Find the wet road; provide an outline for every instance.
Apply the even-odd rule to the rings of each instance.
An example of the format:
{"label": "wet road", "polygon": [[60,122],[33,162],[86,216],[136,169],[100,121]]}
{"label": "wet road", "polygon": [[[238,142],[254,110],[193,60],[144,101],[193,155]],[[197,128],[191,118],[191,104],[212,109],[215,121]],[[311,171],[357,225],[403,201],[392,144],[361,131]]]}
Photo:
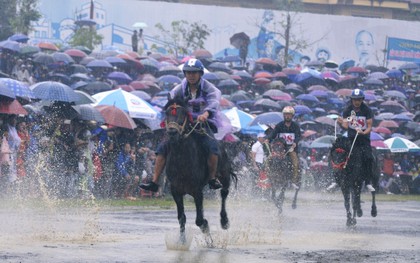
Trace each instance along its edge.
{"label": "wet road", "polygon": [[193,239],[188,251],[168,249],[166,245],[173,246],[178,230],[175,208],[166,210],[155,210],[142,207],[100,207],[90,204],[83,207],[67,207],[48,205],[36,208],[26,206],[24,200],[13,206],[0,206],[0,262],[7,262],[254,262],[420,262],[420,202],[413,201],[399,202],[378,202],[378,217],[374,218],[370,217],[370,196],[364,195],[364,216],[358,219],[358,225],[354,228],[350,229],[345,226],[346,221],[342,198],[338,192],[334,194],[302,192],[299,197],[297,210],[291,210],[290,197],[286,200],[283,214],[279,216],[274,205],[260,198],[252,200],[234,197],[229,200],[228,207],[231,227],[228,231],[220,230],[218,213],[218,201],[207,202],[205,214],[210,223],[212,246],[208,244],[205,237],[194,224],[196,214],[190,205],[187,214],[187,234]]}

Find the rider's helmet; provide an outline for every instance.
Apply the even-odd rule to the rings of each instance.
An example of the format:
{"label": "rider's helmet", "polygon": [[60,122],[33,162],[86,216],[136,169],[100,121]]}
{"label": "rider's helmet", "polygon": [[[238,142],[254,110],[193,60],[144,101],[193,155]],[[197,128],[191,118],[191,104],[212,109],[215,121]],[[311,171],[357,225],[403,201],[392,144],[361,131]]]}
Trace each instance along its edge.
{"label": "rider's helmet", "polygon": [[204,66],[200,60],[193,58],[191,59],[190,59],[184,63],[183,69],[184,75],[186,71],[190,72],[200,72],[202,76],[203,73],[204,75]]}
{"label": "rider's helmet", "polygon": [[282,113],[284,114],[288,114],[286,113],[294,115],[295,113],[295,111],[293,107],[291,106],[287,106],[283,108]]}
{"label": "rider's helmet", "polygon": [[356,88],[358,89],[355,89],[353,90],[351,95],[350,96],[351,99],[364,99],[365,97],[364,92],[360,89]]}

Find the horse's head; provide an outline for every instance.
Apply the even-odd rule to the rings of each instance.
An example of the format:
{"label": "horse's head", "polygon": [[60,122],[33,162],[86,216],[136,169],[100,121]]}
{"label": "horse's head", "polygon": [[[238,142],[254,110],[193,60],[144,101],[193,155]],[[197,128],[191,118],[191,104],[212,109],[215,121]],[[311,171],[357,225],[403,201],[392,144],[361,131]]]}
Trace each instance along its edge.
{"label": "horse's head", "polygon": [[331,149],[330,152],[330,157],[332,165],[334,169],[343,169],[345,165],[347,162],[347,158],[349,157],[349,153],[351,145],[351,143],[349,139],[345,137],[337,137],[337,138],[333,144]]}
{"label": "horse's head", "polygon": [[165,107],[165,111],[166,115],[165,123],[166,131],[170,138],[179,138],[179,136],[183,135],[186,130],[188,126],[192,121],[192,117],[185,102],[180,98],[176,98],[168,101]]}
{"label": "horse's head", "polygon": [[270,145],[271,153],[271,157],[277,159],[284,159],[286,152],[286,141],[282,138],[277,138],[273,140]]}

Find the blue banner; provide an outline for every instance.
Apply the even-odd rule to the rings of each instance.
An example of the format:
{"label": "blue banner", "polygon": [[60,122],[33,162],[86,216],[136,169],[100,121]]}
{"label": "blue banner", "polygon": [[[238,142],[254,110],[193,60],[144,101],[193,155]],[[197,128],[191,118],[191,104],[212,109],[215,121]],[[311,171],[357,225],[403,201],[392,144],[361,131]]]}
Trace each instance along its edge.
{"label": "blue banner", "polygon": [[420,42],[406,39],[393,38],[389,37],[387,41],[387,60],[394,60],[411,62],[420,63]]}

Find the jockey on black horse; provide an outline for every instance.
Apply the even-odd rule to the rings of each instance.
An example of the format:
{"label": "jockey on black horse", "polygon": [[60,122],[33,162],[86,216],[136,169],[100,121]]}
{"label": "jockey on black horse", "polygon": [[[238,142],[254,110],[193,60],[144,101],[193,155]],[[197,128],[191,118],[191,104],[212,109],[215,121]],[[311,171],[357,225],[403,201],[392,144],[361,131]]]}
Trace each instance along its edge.
{"label": "jockey on black horse", "polygon": [[[205,134],[197,134],[199,140],[209,152],[207,161],[209,172],[209,187],[212,189],[218,189],[223,186],[216,177],[218,162],[218,158],[220,151],[217,141],[214,137],[214,133],[217,132],[216,118],[219,112],[219,105],[221,96],[221,92],[210,82],[202,78],[204,71],[204,67],[201,61],[197,59],[190,59],[183,65],[183,70],[185,78],[180,84],[170,91],[170,99],[177,98],[182,98],[187,103],[194,120],[203,123],[208,123],[202,126],[206,129]],[[169,145],[168,141],[163,141],[158,147],[156,154],[155,168],[152,181],[145,184],[140,184],[140,188],[154,192],[158,191],[159,186],[157,183],[166,163],[166,159],[169,149]]]}

